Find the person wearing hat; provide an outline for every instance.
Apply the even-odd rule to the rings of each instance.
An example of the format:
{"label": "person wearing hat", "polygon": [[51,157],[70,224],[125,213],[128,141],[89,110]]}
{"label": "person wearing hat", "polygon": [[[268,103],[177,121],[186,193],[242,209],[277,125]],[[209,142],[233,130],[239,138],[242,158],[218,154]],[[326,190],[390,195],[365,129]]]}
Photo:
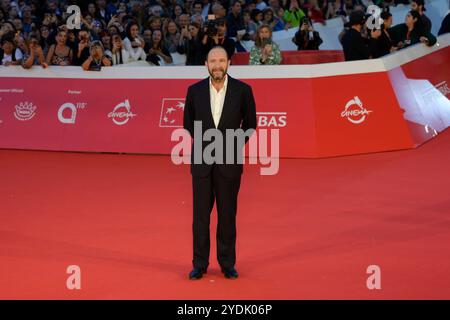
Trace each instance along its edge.
{"label": "person wearing hat", "polygon": [[111,62],[104,54],[104,50],[103,46],[101,42],[97,40],[98,41],[93,41],[90,46],[90,55],[88,58],[82,65],[83,70],[88,71],[100,71],[102,66],[111,66]]}
{"label": "person wearing hat", "polygon": [[426,16],[424,12],[426,11],[426,9],[424,5],[424,0],[412,0],[411,5],[411,9],[418,12],[420,15],[426,32],[431,32],[432,24],[431,20]]}
{"label": "person wearing hat", "polygon": [[342,38],[342,43],[345,59],[347,61],[360,60],[369,59],[370,54],[369,52],[368,43],[367,39],[363,38],[361,34],[361,31],[365,22],[365,16],[364,12],[359,10],[351,13],[349,21],[345,26],[350,28],[345,32]]}

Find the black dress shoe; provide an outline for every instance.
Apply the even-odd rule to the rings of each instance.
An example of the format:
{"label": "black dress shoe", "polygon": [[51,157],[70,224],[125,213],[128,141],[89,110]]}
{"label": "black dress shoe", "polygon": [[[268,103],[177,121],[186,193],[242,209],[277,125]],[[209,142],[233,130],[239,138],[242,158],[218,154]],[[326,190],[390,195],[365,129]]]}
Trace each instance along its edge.
{"label": "black dress shoe", "polygon": [[189,277],[189,279],[192,280],[196,280],[201,279],[204,273],[206,273],[206,269],[196,268],[195,268],[190,272]]}
{"label": "black dress shoe", "polygon": [[238,273],[236,269],[234,268],[222,268],[222,273],[224,273],[225,277],[228,279],[237,279],[238,277]]}

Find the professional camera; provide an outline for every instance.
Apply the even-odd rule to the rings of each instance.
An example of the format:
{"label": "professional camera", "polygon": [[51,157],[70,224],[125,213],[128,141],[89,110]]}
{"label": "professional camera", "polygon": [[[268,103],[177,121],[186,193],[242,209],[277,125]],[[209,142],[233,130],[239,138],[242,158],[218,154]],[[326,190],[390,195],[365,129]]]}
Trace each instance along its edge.
{"label": "professional camera", "polygon": [[209,37],[213,37],[217,35],[218,33],[218,26],[222,26],[226,24],[225,19],[223,18],[215,19],[214,15],[208,15],[208,19],[206,25],[207,29],[207,33]]}
{"label": "professional camera", "polygon": [[207,28],[207,33],[209,37],[211,37],[216,36],[218,31],[217,28],[217,22],[214,17],[214,19],[208,19],[206,26]]}

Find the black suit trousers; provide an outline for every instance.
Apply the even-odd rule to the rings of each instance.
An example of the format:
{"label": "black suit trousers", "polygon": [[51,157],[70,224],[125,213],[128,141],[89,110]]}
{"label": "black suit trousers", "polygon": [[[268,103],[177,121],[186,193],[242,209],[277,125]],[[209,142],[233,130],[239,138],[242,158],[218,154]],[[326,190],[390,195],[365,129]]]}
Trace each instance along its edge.
{"label": "black suit trousers", "polygon": [[217,206],[218,220],[216,237],[217,245],[217,257],[219,264],[222,268],[229,268],[234,267],[236,260],[236,225],[237,203],[238,194],[240,187],[241,176],[231,178],[223,176],[217,166],[214,164],[210,174],[204,177],[192,175],[193,183],[193,267],[206,269],[209,265],[210,243],[210,217],[215,201]]}

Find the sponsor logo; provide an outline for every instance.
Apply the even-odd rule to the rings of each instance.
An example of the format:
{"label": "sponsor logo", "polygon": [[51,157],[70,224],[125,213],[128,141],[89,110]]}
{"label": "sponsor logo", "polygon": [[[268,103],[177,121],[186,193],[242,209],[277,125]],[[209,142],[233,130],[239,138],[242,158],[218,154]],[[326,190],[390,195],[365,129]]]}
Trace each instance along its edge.
{"label": "sponsor logo", "polygon": [[[63,103],[65,104],[61,105],[58,111],[58,118],[61,123],[68,124],[75,124],[77,112],[75,105],[72,103]],[[63,115],[63,112],[67,109],[68,109],[70,113],[69,112],[69,117]],[[66,114],[67,116],[67,111]]]}
{"label": "sponsor logo", "polygon": [[113,111],[108,114],[108,118],[111,118],[113,122],[117,125],[122,125],[126,124],[129,120],[137,116],[137,114],[131,112],[131,107],[128,99],[125,100],[125,101],[118,104],[114,107]]}
{"label": "sponsor logo", "polygon": [[22,102],[15,106],[15,110],[14,115],[16,119],[22,121],[26,121],[30,120],[35,116],[37,108],[33,103],[29,102]]}
{"label": "sponsor logo", "polygon": [[183,127],[183,115],[185,104],[185,98],[163,98],[162,102],[160,120],[159,127]]}
{"label": "sponsor logo", "polygon": [[374,111],[370,110],[367,110],[367,109],[363,107],[363,104],[357,95],[354,98],[347,102],[344,109],[341,113],[341,117],[343,118],[347,118],[348,121],[354,124],[360,124],[364,122],[369,114],[370,113]]}
{"label": "sponsor logo", "polygon": [[58,111],[58,119],[61,123],[68,124],[75,124],[77,116],[77,110],[86,108],[87,104],[88,103],[79,103],[75,104],[70,102],[67,102],[60,106],[59,110]]}
{"label": "sponsor logo", "polygon": [[287,112],[257,112],[257,126],[258,128],[267,127],[274,127],[278,128],[285,127],[287,123]]}

